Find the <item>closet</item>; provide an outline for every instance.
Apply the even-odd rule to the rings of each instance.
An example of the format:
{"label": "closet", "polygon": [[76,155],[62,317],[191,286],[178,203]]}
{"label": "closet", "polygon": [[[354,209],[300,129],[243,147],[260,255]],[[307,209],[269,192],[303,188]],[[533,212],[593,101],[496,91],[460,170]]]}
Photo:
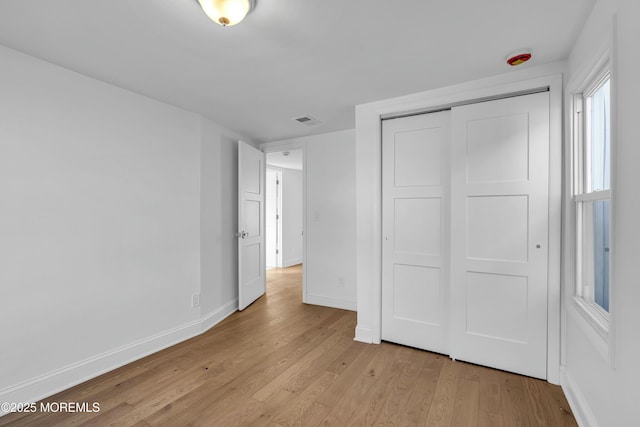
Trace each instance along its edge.
{"label": "closet", "polygon": [[444,111],[383,120],[382,137],[382,339],[449,355],[453,358],[539,378],[546,378],[547,356],[547,295],[549,195],[549,92],[538,93],[453,107]]}

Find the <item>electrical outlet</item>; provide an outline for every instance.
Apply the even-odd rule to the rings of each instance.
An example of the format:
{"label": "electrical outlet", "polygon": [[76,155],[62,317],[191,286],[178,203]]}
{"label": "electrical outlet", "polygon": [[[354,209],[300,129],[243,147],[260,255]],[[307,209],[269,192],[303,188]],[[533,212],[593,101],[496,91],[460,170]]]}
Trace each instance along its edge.
{"label": "electrical outlet", "polygon": [[198,293],[194,294],[192,294],[191,304],[192,308],[195,308],[200,306],[200,294]]}
{"label": "electrical outlet", "polygon": [[343,287],[345,287],[345,281],[344,277],[339,277],[338,280],[338,286],[342,288]]}

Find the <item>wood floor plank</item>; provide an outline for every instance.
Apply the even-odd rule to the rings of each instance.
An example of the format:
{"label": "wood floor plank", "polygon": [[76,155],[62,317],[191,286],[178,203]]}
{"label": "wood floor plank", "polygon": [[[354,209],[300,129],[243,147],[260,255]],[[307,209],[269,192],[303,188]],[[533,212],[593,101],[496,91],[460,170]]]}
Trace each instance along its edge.
{"label": "wood floor plank", "polygon": [[546,425],[563,426],[574,426],[575,420],[566,416],[566,412],[553,399],[550,389],[558,386],[553,386],[538,379],[530,378],[523,378],[524,386],[525,391],[530,410],[529,411],[535,419],[536,425],[548,426]]}
{"label": "wood floor plank", "polygon": [[236,401],[237,404],[232,407],[225,415],[221,416],[219,414],[213,413],[208,416],[201,416],[195,417],[191,424],[195,427],[213,427],[217,426],[226,427],[244,427],[248,425],[250,421],[256,418],[256,415],[260,413],[264,406],[264,402],[260,402],[249,397],[245,397]]}
{"label": "wood floor plank", "polygon": [[425,360],[424,366],[418,375],[419,380],[413,390],[405,408],[404,414],[400,418],[399,425],[404,426],[421,426],[426,425],[432,402],[437,390],[438,382],[445,359],[442,355],[434,355],[431,353]]}
{"label": "wood floor plank", "polygon": [[377,379],[381,378],[385,372],[392,368],[392,364],[399,353],[402,347],[384,342],[379,345],[380,347],[370,362],[365,366],[363,374],[371,377]]}
{"label": "wood floor plank", "polygon": [[289,427],[295,427],[316,426],[320,424],[328,415],[332,409],[315,401],[301,416],[300,418],[289,424]]}
{"label": "wood floor plank", "polygon": [[550,401],[550,405],[553,411],[559,411],[561,421],[558,425],[572,427],[577,426],[577,423],[566,398],[560,386],[550,385],[543,391]]}
{"label": "wood floor plank", "polygon": [[0,418],[0,427],[33,427],[128,426],[137,427],[258,426],[265,427],[378,425],[383,426],[478,426],[505,427],[545,425],[575,427],[576,423],[561,389],[542,381],[451,360],[445,356],[388,343],[373,345],[352,341],[357,315],[348,311],[302,304],[301,266],[269,270],[268,293],[245,310],[234,314],[204,334],[144,358],[47,398],[42,402],[99,402],[101,412],[10,414]]}
{"label": "wood floor plank", "polygon": [[[274,350],[258,361],[248,361],[243,369],[237,368],[230,372],[236,375],[225,382],[219,378],[216,379],[218,383],[224,382],[215,386],[208,384],[185,397],[174,402],[174,407],[170,415],[160,414],[163,423],[167,425],[183,423],[185,420],[191,422],[193,417],[202,414],[206,419],[210,413],[220,417],[232,410],[237,400],[253,393],[264,384],[274,379],[307,353],[311,351],[334,332],[323,327],[323,322],[332,322],[331,315],[308,331],[314,330],[314,334],[302,335],[288,345]],[[151,416],[147,421],[154,420]],[[215,401],[209,404],[211,400]]]}
{"label": "wood floor plank", "polygon": [[393,346],[393,350],[387,360],[387,367],[380,372],[378,377],[372,374],[374,370],[367,368],[365,375],[376,380],[370,398],[363,402],[360,408],[348,422],[349,425],[358,426],[364,426],[373,425],[379,417],[385,403],[386,399],[391,393],[400,377],[406,365],[404,360],[400,357],[403,347]]}
{"label": "wood floor plank", "polygon": [[439,377],[435,395],[431,404],[428,416],[426,422],[426,426],[449,426],[452,417],[459,376],[462,364],[458,362],[444,363]]}
{"label": "wood floor plank", "polygon": [[302,373],[311,371],[314,362],[326,356],[329,351],[338,343],[342,341],[340,334],[334,333],[299,360],[270,382],[257,390],[252,397],[257,400],[264,402],[275,393],[286,385],[299,377]]}
{"label": "wood floor plank", "polygon": [[523,385],[523,377],[500,372],[501,384],[501,391],[503,418],[505,425],[517,427],[535,426],[535,416],[529,412],[529,406],[526,400],[526,396]]}
{"label": "wood floor plank", "polygon": [[248,363],[240,370],[236,367],[224,375],[215,379],[215,384],[212,382],[206,383],[193,392],[174,402],[169,413],[158,413],[160,420],[155,420],[155,415],[148,418],[146,422],[162,420],[163,425],[177,425],[186,421],[190,422],[196,417],[201,415],[208,419],[208,414],[223,416],[232,409],[237,400],[253,392],[263,384],[277,376],[300,357],[313,348],[324,335],[317,334],[312,341],[302,336],[289,345],[276,350],[257,363]]}
{"label": "wood floor plank", "polygon": [[407,424],[401,424],[402,417],[406,411],[407,405],[409,404],[410,398],[416,387],[420,379],[419,375],[426,362],[425,352],[420,352],[410,351],[406,366],[388,394],[389,395],[383,397],[384,402],[375,424],[376,425],[392,427],[393,426],[402,426]]}
{"label": "wood floor plank", "polygon": [[306,389],[297,395],[298,397],[283,407],[278,414],[274,417],[274,421],[278,424],[284,427],[290,427],[304,425],[314,425],[320,422],[329,412],[330,408],[317,402],[318,397],[337,379],[338,375],[330,372],[324,372],[317,380]]}
{"label": "wood floor plank", "polygon": [[373,394],[373,389],[377,381],[375,378],[358,373],[352,382],[346,383],[342,381],[342,377],[337,380],[332,386],[336,384],[340,381],[340,387],[330,387],[320,396],[319,403],[329,406],[322,402],[327,402],[326,396],[332,393],[340,393],[341,398],[339,399],[328,414],[318,425],[325,427],[332,426],[349,426],[354,424],[349,422],[371,398]]}
{"label": "wood floor plank", "polygon": [[479,389],[480,389],[476,366],[456,362],[461,364],[461,374],[458,382],[454,407],[450,425],[455,426],[476,426],[478,422]]}
{"label": "wood floor plank", "polygon": [[490,368],[480,367],[479,376],[479,392],[480,394],[478,404],[478,427],[507,427],[504,423],[502,412],[501,385],[498,377],[499,372]]}
{"label": "wood floor plank", "polygon": [[352,341],[338,357],[331,362],[327,368],[328,371],[333,373],[340,374],[349,368],[349,367],[358,357],[361,354],[365,351],[367,345],[359,342]]}
{"label": "wood floor plank", "polygon": [[[372,385],[376,378],[363,374],[361,367],[366,366],[375,356],[376,352],[361,351],[352,362],[348,364],[346,370],[341,372],[337,380],[318,398],[318,402],[327,406],[333,408],[339,405],[347,399],[347,394],[353,390],[355,384],[359,383],[365,385]],[[365,376],[373,381],[362,381],[360,377]]]}
{"label": "wood floor plank", "polygon": [[[343,349],[351,344],[353,337],[347,337],[339,332],[337,334],[339,339],[332,348],[328,349],[322,357],[317,358],[299,372],[288,381],[282,385],[283,389],[293,393],[300,393],[321,377],[328,372],[327,367],[339,356],[343,353]],[[338,375],[331,373],[336,377]]]}
{"label": "wood floor plank", "polygon": [[279,424],[274,420],[277,415],[280,412],[288,405],[292,403],[297,397],[295,394],[286,390],[280,389],[265,401],[261,402],[263,404],[260,411],[254,414],[254,418],[247,420],[245,425],[248,427],[260,427],[266,424]]}

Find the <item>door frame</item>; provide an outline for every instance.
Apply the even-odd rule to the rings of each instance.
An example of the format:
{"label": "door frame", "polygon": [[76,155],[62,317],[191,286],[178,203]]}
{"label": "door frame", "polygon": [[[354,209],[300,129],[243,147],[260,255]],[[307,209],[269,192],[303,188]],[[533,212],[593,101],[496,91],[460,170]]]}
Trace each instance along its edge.
{"label": "door frame", "polygon": [[[283,264],[282,259],[282,192],[280,188],[277,189],[276,204],[277,216],[276,223],[276,250],[277,250],[275,266],[277,268],[281,268]],[[276,173],[279,181],[278,185],[282,185],[282,177],[283,173],[282,168],[271,166],[267,164],[265,168],[267,175],[270,170]],[[265,211],[266,213],[267,202],[269,191],[269,185],[268,180],[265,180]],[[265,212],[265,234],[269,229],[268,224],[269,220]],[[265,245],[266,251],[273,250],[266,243]],[[265,262],[265,267],[269,267],[267,262]]]}
{"label": "door frame", "polygon": [[356,106],[356,239],[357,323],[354,340],[376,344],[381,343],[382,279],[382,144],[381,122],[383,118],[424,113],[472,102],[516,95],[542,88],[548,88],[550,96],[550,160],[549,193],[549,259],[548,284],[547,376],[547,381],[558,385],[560,380],[560,367],[561,247],[562,201],[562,129],[563,63],[521,71],[402,97]]}
{"label": "door frame", "polygon": [[303,252],[302,256],[303,260],[302,265],[302,302],[306,304],[307,302],[307,270],[306,266],[307,254],[307,240],[306,236],[307,224],[307,192],[306,179],[307,163],[306,142],[302,141],[295,142],[285,141],[283,142],[274,142],[261,144],[260,148],[265,154],[277,152],[297,150],[302,150],[303,165],[302,174],[302,187],[303,195],[302,199],[303,205]]}

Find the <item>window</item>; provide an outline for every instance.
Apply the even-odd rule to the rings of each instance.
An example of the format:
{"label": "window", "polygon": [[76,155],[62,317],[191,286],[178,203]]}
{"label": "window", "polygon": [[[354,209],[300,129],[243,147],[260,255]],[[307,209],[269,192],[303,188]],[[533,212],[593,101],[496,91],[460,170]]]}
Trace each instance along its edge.
{"label": "window", "polygon": [[576,300],[594,319],[604,332],[607,332],[609,315],[609,260],[611,189],[610,181],[611,171],[611,120],[610,77],[607,69],[598,75],[582,94],[577,95],[575,101],[576,123],[575,135],[574,180],[574,198],[576,217]]}

